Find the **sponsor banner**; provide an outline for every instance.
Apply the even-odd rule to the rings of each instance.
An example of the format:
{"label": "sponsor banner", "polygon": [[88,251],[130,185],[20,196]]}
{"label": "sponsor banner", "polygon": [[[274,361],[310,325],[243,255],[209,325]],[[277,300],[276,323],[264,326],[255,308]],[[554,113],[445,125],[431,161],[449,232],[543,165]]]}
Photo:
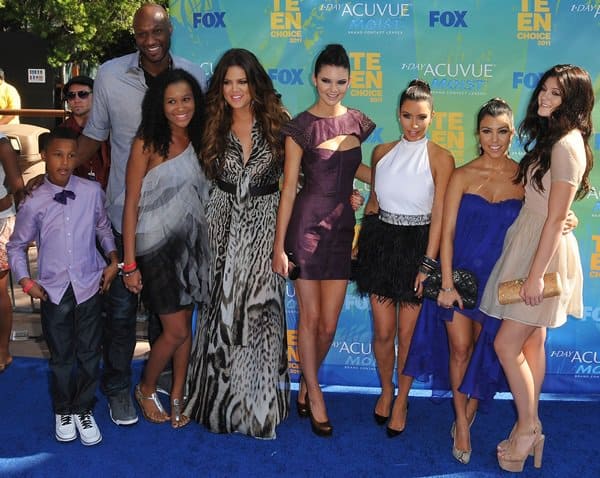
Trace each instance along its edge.
{"label": "sponsor banner", "polygon": [[[246,48],[255,53],[262,63],[289,111],[295,115],[309,107],[315,100],[312,71],[316,55],[327,43],[341,43],[347,48],[351,63],[351,86],[344,101],[346,105],[362,110],[377,123],[377,128],[363,147],[363,161],[368,164],[374,145],[398,139],[397,103],[401,92],[413,78],[421,78],[429,83],[433,91],[435,113],[428,136],[452,152],[459,166],[478,155],[475,127],[476,113],[481,104],[493,97],[503,97],[513,108],[517,125],[542,73],[556,63],[577,63],[589,71],[596,86],[600,79],[600,58],[592,54],[600,28],[600,4],[583,0],[515,0],[482,2],[477,0],[408,1],[270,0],[170,0],[170,12],[174,27],[173,52],[201,65],[209,78],[221,53],[232,47]],[[600,393],[599,364],[595,362],[600,351],[600,167],[596,166],[590,178],[593,188],[587,197],[572,206],[580,221],[575,234],[579,244],[584,277],[584,319],[570,319],[564,327],[549,331],[546,391]],[[371,344],[372,326],[368,301],[356,294],[354,286],[350,284],[334,341],[321,372],[321,382],[331,384],[377,386],[378,381]],[[297,310],[292,283],[288,283],[286,298],[290,368],[294,376],[299,369],[297,345]],[[600,134],[596,133],[591,142],[597,162],[600,157]],[[523,149],[516,138],[511,147],[511,156],[519,160]],[[356,186],[366,198],[370,188],[356,180]],[[596,107],[594,114],[595,129],[600,129],[600,108]]]}

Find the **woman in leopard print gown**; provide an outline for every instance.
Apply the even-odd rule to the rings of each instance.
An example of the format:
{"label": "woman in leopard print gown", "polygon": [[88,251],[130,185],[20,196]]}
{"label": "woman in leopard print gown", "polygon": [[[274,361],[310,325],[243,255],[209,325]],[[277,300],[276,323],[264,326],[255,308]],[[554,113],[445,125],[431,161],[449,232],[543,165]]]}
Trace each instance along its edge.
{"label": "woman in leopard print gown", "polygon": [[261,438],[275,438],[275,428],[289,413],[289,383],[284,305],[285,280],[271,270],[271,256],[279,194],[279,180],[282,172],[283,152],[279,131],[288,118],[266,72],[252,53],[242,49],[233,49],[226,52],[216,66],[207,95],[207,117],[202,154],[202,161],[207,174],[214,182],[207,210],[210,247],[213,254],[211,269],[211,296],[208,310],[200,314],[188,372],[189,399],[185,413],[215,433],[238,432]]}

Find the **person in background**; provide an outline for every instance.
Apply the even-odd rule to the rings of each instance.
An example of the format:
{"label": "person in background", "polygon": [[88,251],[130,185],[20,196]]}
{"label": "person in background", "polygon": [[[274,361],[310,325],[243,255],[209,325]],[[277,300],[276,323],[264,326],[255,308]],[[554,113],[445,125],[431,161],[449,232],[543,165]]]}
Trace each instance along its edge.
{"label": "person in background", "polygon": [[[7,246],[9,260],[15,279],[30,296],[41,301],[41,318],[43,334],[50,353],[50,385],[55,421],[55,438],[61,442],[74,441],[79,433],[81,442],[87,446],[100,443],[102,436],[94,418],[93,412],[98,384],[102,334],[101,297],[109,288],[118,271],[118,261],[114,240],[104,206],[104,193],[98,183],[71,176],[76,163],[77,147],[76,133],[66,128],[58,127],[48,133],[41,153],[47,172],[45,181],[24,200],[18,211],[14,231]],[[27,265],[27,248],[34,239],[38,246],[38,279],[32,280]],[[96,247],[96,242],[100,243],[105,255],[111,260],[108,265]]]}
{"label": "person in background", "polygon": [[[19,93],[15,87],[5,81],[5,75],[4,70],[0,67],[0,109],[21,109],[21,101]],[[0,125],[7,124],[19,124],[19,116],[15,115],[0,115]]]}
{"label": "person in background", "polygon": [[[428,139],[426,135],[434,113],[432,94],[429,85],[421,80],[413,80],[401,94],[397,112],[402,132],[400,140],[379,145],[373,150],[371,191],[358,241],[357,290],[363,294],[369,294],[372,311],[374,330],[373,347],[382,389],[374,411],[375,422],[380,425],[387,424],[386,431],[389,438],[397,436],[406,428],[408,408],[408,396],[413,379],[402,372],[421,305],[422,283],[429,268],[436,266],[441,233],[443,201],[447,185],[454,166],[454,160],[450,152]],[[395,362],[398,370],[398,393],[394,402],[395,388],[393,379]]]}
{"label": "person in background", "polygon": [[289,119],[268,75],[254,54],[246,49],[230,49],[224,53],[216,65],[206,97],[207,109],[201,156],[205,171],[214,184],[207,207],[209,242],[212,255],[210,305],[196,329],[188,376],[189,400],[184,413],[216,433],[241,433],[258,438],[273,439],[276,435],[276,427],[288,416],[290,383],[287,366],[287,332],[284,301],[285,281],[271,270],[271,256],[279,194],[279,181],[283,166],[282,127]]}
{"label": "person in background", "polygon": [[[125,197],[125,173],[132,143],[141,120],[141,104],[146,91],[160,73],[175,68],[181,68],[191,73],[202,87],[206,84],[202,67],[170,54],[172,27],[167,13],[162,6],[150,2],[141,6],[134,15],[133,29],[137,52],[113,59],[101,65],[95,80],[92,111],[82,134],[78,140],[79,164],[86,164],[110,136],[111,164],[106,194],[107,198],[107,214],[112,224],[119,256],[122,257],[122,220]],[[136,316],[138,297],[124,286],[122,277],[118,277],[108,293],[108,308],[103,342],[104,366],[101,387],[108,399],[111,418],[116,425],[130,425],[139,421],[131,396],[131,362],[136,342]],[[160,335],[149,326],[149,339]],[[148,311],[151,318],[157,315]]]}
{"label": "person in background", "polygon": [[[82,133],[90,115],[92,104],[94,80],[87,76],[74,76],[64,85],[63,92],[63,96],[68,108],[70,112],[70,116],[60,125],[73,130],[79,135]],[[90,157],[88,161],[77,166],[74,171],[75,175],[80,177],[98,181],[105,191],[107,187],[110,164],[110,153],[108,141],[103,141],[98,151]]]}
{"label": "person in background", "polygon": [[[310,417],[312,431],[319,436],[330,436],[333,432],[318,379],[318,371],[333,341],[351,272],[352,241],[354,236],[355,216],[351,200],[354,176],[369,183],[369,169],[362,165],[361,145],[375,129],[375,123],[360,111],[344,106],[342,102],[350,85],[350,64],[348,54],[341,44],[329,44],[321,51],[316,60],[313,77],[317,95],[317,102],[285,126],[285,159],[284,180],[278,212],[273,252],[272,270],[284,277],[296,275],[295,289],[299,310],[298,344],[302,373],[297,401],[298,414],[302,417]],[[304,175],[304,184],[298,193],[298,180],[301,169]]]}
{"label": "person in background", "polygon": [[[589,143],[593,128],[592,111],[594,104],[594,90],[589,73],[580,67],[566,64],[554,66],[543,74],[529,101],[524,118],[519,127],[519,136],[525,150],[515,181],[525,185],[525,200],[518,217],[507,233],[500,258],[493,269],[484,291],[480,308],[485,313],[502,320],[494,345],[507,379],[517,412],[517,421],[507,440],[500,443],[497,453],[499,466],[508,471],[521,472],[528,456],[534,454],[534,467],[541,467],[545,437],[539,417],[539,398],[545,374],[545,342],[547,328],[559,327],[567,321],[567,315],[583,318],[583,276],[577,241],[572,233],[562,234],[572,201],[585,197],[590,188],[589,175],[593,165],[593,155]],[[525,278],[519,293],[522,302],[501,305],[498,300],[498,287],[501,282]],[[563,290],[557,296],[544,298],[544,275],[548,272],[558,272]]]}
{"label": "person in background", "polygon": [[[23,182],[22,177],[18,169],[16,152],[13,148],[9,140],[4,134],[0,133],[0,373],[4,372],[13,360],[9,350],[9,344],[12,327],[12,306],[8,289],[9,273],[9,267],[6,246],[13,231],[16,211],[15,207],[21,199],[23,188]],[[8,189],[5,184],[9,185]]]}

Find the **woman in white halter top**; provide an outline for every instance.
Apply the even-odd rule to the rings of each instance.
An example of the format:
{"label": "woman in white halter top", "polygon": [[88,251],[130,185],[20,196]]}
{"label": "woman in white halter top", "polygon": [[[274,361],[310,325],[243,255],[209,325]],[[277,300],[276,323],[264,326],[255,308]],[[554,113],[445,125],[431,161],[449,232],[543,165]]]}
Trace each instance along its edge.
{"label": "woman in white halter top", "polygon": [[[379,145],[373,150],[371,193],[365,212],[358,247],[357,287],[360,292],[370,296],[374,325],[373,346],[382,388],[374,413],[375,421],[381,425],[387,422],[387,433],[390,438],[396,436],[404,430],[406,423],[409,391],[412,384],[412,377],[402,374],[414,328],[420,308],[422,293],[422,281],[426,278],[427,264],[435,264],[439,249],[444,195],[449,178],[454,168],[454,160],[450,152],[427,139],[426,134],[433,115],[433,102],[429,86],[423,81],[413,80],[401,95],[398,112],[403,134],[400,140]],[[395,386],[393,380],[394,364],[397,359],[398,395],[394,403]],[[397,358],[395,353],[396,335],[398,339]]]}

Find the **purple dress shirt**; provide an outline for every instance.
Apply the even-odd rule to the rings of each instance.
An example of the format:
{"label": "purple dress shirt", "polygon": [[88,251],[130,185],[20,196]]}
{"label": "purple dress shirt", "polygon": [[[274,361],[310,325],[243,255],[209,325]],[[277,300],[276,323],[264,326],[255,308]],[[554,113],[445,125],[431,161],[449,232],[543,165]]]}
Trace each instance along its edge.
{"label": "purple dress shirt", "polygon": [[[27,198],[18,209],[14,231],[7,246],[9,262],[15,281],[31,276],[27,268],[26,248],[31,241],[35,240],[38,248],[38,274],[37,281],[46,291],[52,303],[59,304],[70,282],[78,305],[87,300],[99,291],[102,272],[107,263],[96,248],[96,237],[106,254],[116,250],[114,239],[104,206],[105,197],[99,183],[72,176],[65,188],[54,185],[46,177],[41,186],[32,192],[32,196]],[[54,195],[64,190],[74,191],[76,199],[67,199],[66,206],[54,200]]]}

